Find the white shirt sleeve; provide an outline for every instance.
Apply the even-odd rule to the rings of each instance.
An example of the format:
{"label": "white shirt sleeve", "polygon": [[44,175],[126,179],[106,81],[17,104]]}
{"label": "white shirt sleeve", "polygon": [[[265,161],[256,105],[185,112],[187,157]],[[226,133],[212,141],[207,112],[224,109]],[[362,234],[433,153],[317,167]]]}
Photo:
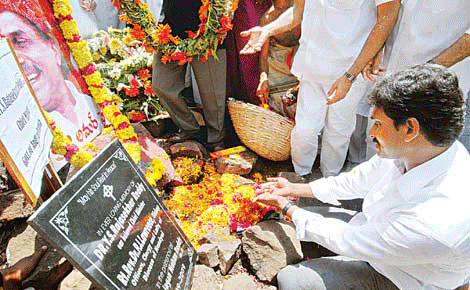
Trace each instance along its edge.
{"label": "white shirt sleeve", "polygon": [[375,0],[376,7],[377,6],[384,4],[388,2],[391,2],[395,0]]}
{"label": "white shirt sleeve", "polygon": [[448,248],[428,234],[423,230],[423,226],[410,215],[402,214],[391,214],[385,218],[386,222],[382,225],[378,226],[369,222],[359,226],[352,225],[340,220],[332,218],[325,218],[319,214],[314,213],[301,209],[296,209],[291,217],[296,226],[297,238],[302,240],[315,242],[338,254],[361,260],[384,265],[415,265],[419,263],[424,264],[430,262],[435,262],[451,254]]}
{"label": "white shirt sleeve", "polygon": [[310,183],[310,187],[315,197],[323,202],[335,205],[340,205],[339,200],[346,200],[358,198],[363,198],[367,193],[375,182],[379,177],[381,171],[379,168],[384,160],[376,155],[369,160],[357,166],[349,172],[340,174],[339,176],[333,177],[323,178]]}
{"label": "white shirt sleeve", "polygon": [[466,32],[466,34],[469,34],[470,36],[470,25]]}

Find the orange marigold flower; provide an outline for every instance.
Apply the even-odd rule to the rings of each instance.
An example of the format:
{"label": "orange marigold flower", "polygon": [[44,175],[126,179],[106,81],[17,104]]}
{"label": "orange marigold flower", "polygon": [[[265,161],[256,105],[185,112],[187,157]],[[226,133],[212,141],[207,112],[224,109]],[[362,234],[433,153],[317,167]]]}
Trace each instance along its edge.
{"label": "orange marigold flower", "polygon": [[137,78],[138,77],[132,76],[134,77],[129,77],[129,81],[132,88],[138,88],[142,85],[141,84]]}
{"label": "orange marigold flower", "polygon": [[189,38],[194,39],[198,36],[198,34],[190,30],[186,30],[188,31],[184,31],[187,33]]}
{"label": "orange marigold flower", "polygon": [[203,2],[199,9],[199,17],[202,23],[205,19],[206,21],[208,17],[208,11],[210,7],[210,3],[209,5],[208,1],[203,1]]}
{"label": "orange marigold flower", "polygon": [[128,96],[133,97],[137,96],[140,92],[139,88],[137,87],[131,87],[130,89],[126,88],[124,88],[124,91]]}
{"label": "orange marigold flower", "polygon": [[150,74],[149,69],[145,68],[141,68],[137,73],[139,77],[143,80],[147,80],[150,76]]}
{"label": "orange marigold flower", "polygon": [[155,37],[156,37],[159,44],[166,44],[170,41],[171,33],[171,29],[169,25],[167,24],[163,24],[165,25],[160,24],[157,29],[155,33]]}
{"label": "orange marigold flower", "polygon": [[170,35],[169,37],[172,42],[176,45],[177,45],[181,44],[181,40],[178,36],[174,36]]}
{"label": "orange marigold flower", "polygon": [[163,64],[167,64],[170,60],[171,62],[171,60],[170,56],[164,55],[161,57],[161,61]]}
{"label": "orange marigold flower", "polygon": [[142,29],[140,25],[136,24],[137,25],[134,25],[133,29],[129,32],[132,37],[138,40],[142,40],[145,39],[146,35],[145,31],[143,30]]}
{"label": "orange marigold flower", "polygon": [[219,21],[223,29],[223,30],[228,31],[232,29],[233,28],[233,24],[231,23],[231,19],[227,16],[222,16]]}
{"label": "orange marigold flower", "polygon": [[156,92],[155,91],[151,85],[147,85],[146,87],[145,85],[144,93],[145,95],[150,96],[155,96]]}

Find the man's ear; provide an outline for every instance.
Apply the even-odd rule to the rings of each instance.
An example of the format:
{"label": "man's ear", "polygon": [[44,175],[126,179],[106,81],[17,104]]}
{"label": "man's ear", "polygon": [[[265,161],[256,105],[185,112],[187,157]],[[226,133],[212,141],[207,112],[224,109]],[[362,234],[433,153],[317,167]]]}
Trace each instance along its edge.
{"label": "man's ear", "polygon": [[405,125],[406,127],[406,133],[405,142],[410,142],[416,138],[420,133],[420,126],[419,121],[415,118],[408,118]]}

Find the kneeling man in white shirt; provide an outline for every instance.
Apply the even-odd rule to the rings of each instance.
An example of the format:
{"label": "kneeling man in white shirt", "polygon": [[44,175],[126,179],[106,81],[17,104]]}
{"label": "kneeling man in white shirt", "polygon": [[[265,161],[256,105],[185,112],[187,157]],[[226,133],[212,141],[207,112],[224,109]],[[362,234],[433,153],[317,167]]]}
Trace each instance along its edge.
{"label": "kneeling man in white shirt", "polygon": [[[470,155],[457,139],[463,129],[465,110],[464,98],[455,74],[441,66],[428,64],[418,66],[387,76],[379,83],[370,96],[374,124],[369,133],[376,145],[377,155],[348,172],[335,177],[323,178],[307,184],[295,184],[281,178],[274,180],[272,192],[260,195],[254,200],[279,207],[291,217],[296,227],[297,238],[304,241],[312,241],[328,249],[338,256],[311,259],[282,269],[277,277],[280,290],[295,289],[455,289],[468,283],[470,279],[470,197],[467,178],[470,171]],[[360,198],[364,199],[362,210],[346,221],[325,216],[314,209],[306,210],[291,203],[287,197],[310,197],[332,205],[340,205],[339,201]]]}

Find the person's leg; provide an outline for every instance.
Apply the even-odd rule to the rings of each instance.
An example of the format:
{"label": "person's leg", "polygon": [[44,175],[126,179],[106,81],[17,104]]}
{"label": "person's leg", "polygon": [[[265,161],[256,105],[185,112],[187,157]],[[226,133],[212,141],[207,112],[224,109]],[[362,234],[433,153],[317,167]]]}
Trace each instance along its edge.
{"label": "person's leg", "polygon": [[313,259],[293,265],[289,265],[282,269],[277,275],[279,290],[341,290],[345,289],[362,290],[398,290],[398,288],[387,278],[375,270],[366,262],[353,259],[342,256],[337,256],[333,257],[325,257]]}
{"label": "person's leg", "polygon": [[200,94],[204,112],[205,121],[207,128],[208,143],[214,143],[221,142],[224,137],[224,119],[226,103],[226,97],[225,99],[226,89],[226,49],[218,49],[217,51],[218,61],[211,57],[204,64],[199,60],[195,60],[192,64]]}
{"label": "person's leg", "polygon": [[154,58],[152,84],[158,95],[160,103],[165,107],[174,123],[184,132],[188,134],[196,134],[199,130],[199,126],[193,114],[188,107],[184,100],[182,92],[185,87],[185,83],[186,65],[180,66],[174,61],[164,64],[160,61],[161,54],[157,53]]}
{"label": "person's leg", "polygon": [[339,173],[343,166],[346,158],[351,134],[354,130],[356,121],[356,110],[359,102],[367,89],[366,81],[357,80],[353,85],[347,95],[344,99],[332,105],[328,106],[325,124],[322,137],[322,146],[320,160],[320,166],[323,176],[327,177],[339,174]]}
{"label": "person's leg", "polygon": [[325,123],[326,107],[326,93],[321,85],[304,81],[301,81],[298,95],[297,108],[295,119],[296,123],[291,134],[291,154],[295,172],[300,175],[305,175],[311,173],[312,168],[317,155],[318,147],[318,135]]}

